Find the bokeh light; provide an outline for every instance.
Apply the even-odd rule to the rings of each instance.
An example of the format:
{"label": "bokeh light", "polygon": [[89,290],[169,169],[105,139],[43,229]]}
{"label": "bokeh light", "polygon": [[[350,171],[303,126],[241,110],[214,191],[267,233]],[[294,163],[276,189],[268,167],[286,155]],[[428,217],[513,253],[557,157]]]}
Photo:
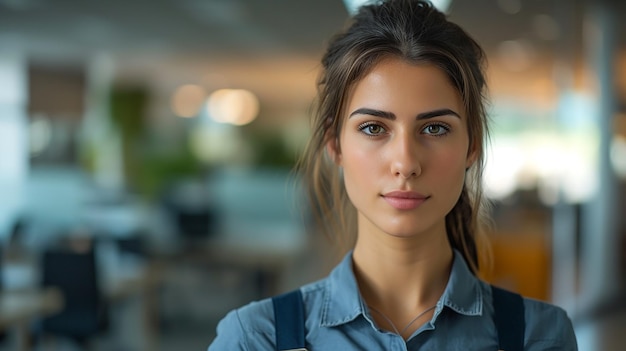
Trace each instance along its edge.
{"label": "bokeh light", "polygon": [[181,86],[176,90],[171,99],[171,110],[178,116],[188,118],[196,116],[201,108],[206,96],[206,92],[201,86],[189,84]]}
{"label": "bokeh light", "polygon": [[207,102],[207,109],[210,117],[214,120],[221,123],[226,123],[236,125],[244,125],[253,121],[257,116],[259,112],[259,102],[256,96],[250,91],[242,89],[220,89],[211,94]]}

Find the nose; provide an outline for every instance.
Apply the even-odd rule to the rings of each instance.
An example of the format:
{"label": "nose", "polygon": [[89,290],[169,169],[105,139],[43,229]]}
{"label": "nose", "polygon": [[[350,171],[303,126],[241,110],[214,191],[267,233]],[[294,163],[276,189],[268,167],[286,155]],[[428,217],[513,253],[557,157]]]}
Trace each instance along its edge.
{"label": "nose", "polygon": [[422,173],[421,163],[419,159],[419,154],[418,150],[419,146],[417,141],[411,135],[399,135],[392,140],[390,152],[391,162],[391,172],[394,176],[408,179],[413,177],[417,177]]}

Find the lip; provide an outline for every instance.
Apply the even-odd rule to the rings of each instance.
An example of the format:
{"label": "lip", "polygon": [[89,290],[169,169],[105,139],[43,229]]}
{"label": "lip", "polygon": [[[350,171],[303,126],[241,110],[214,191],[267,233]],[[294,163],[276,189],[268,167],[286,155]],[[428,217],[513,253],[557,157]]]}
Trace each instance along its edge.
{"label": "lip", "polygon": [[417,208],[430,197],[419,193],[410,191],[393,191],[383,194],[382,196],[385,201],[393,207],[399,210],[409,210]]}

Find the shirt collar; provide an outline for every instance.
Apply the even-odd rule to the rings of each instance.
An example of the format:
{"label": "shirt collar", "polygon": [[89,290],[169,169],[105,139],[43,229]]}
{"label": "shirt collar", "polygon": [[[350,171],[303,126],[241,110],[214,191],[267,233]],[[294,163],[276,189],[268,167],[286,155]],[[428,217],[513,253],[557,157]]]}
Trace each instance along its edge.
{"label": "shirt collar", "polygon": [[[364,310],[355,276],[352,267],[352,250],[345,255],[341,262],[335,267],[329,276],[325,294],[322,314],[320,324],[324,327],[332,327],[352,321],[359,315],[364,314]],[[437,305],[434,318],[438,316],[445,305],[459,314],[470,315],[482,315],[482,293],[478,279],[471,273],[462,255],[455,249],[452,270],[446,288]]]}
{"label": "shirt collar", "polygon": [[346,323],[354,319],[363,312],[359,290],[353,271],[352,264],[352,250],[345,255],[341,262],[331,272],[327,281],[327,287],[324,299],[323,311],[321,321],[321,327],[334,326]]}
{"label": "shirt collar", "polygon": [[[448,282],[443,294],[437,305],[443,305],[448,307],[460,314],[469,315],[482,315],[482,291],[479,280],[472,273],[468,267],[461,253],[455,249],[453,264]],[[434,315],[439,315],[437,310]]]}

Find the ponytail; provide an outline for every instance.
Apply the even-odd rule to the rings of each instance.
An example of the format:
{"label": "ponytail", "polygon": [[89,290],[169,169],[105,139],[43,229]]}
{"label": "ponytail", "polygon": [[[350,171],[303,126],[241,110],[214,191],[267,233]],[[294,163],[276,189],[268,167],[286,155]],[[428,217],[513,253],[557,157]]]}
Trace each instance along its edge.
{"label": "ponytail", "polygon": [[480,261],[489,262],[489,258],[488,241],[484,232],[481,227],[477,209],[479,208],[481,199],[479,197],[472,199],[465,185],[458,200],[451,212],[446,217],[446,227],[448,239],[452,247],[460,252],[468,265],[473,274],[477,275],[480,268]]}

